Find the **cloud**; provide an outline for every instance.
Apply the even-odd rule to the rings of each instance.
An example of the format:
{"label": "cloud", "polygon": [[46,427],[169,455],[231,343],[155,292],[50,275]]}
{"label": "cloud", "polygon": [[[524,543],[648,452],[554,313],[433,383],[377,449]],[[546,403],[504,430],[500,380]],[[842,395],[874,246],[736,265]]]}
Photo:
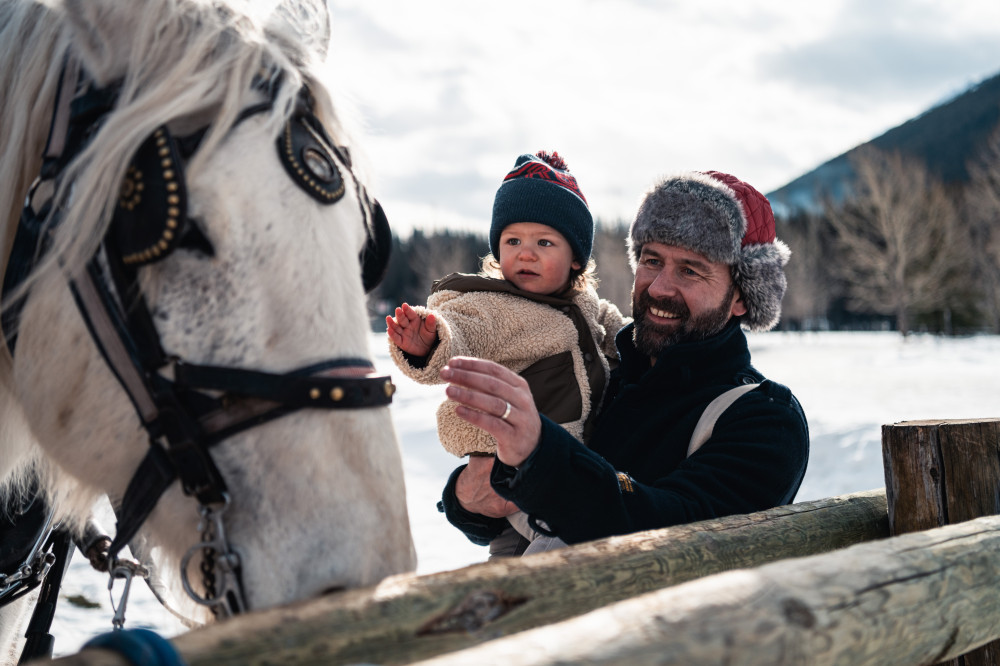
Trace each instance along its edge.
{"label": "cloud", "polygon": [[820,3],[790,3],[785,0],[717,0],[713,3],[589,0],[507,0],[502,3],[469,3],[464,0],[334,0],[332,56],[342,82],[364,112],[368,132],[364,141],[381,198],[394,213],[394,225],[487,224],[496,187],[519,153],[554,148],[567,158],[597,217],[631,219],[639,195],[657,175],[680,170],[709,168],[732,172],[764,191],[775,189],[830,158],[895,126],[1000,69],[1000,2],[985,0],[940,3],[935,0],[832,0]]}
{"label": "cloud", "polygon": [[[933,3],[895,2],[872,3],[865,0],[854,0],[843,5],[828,30],[817,39],[759,55],[756,63],[759,76],[776,78],[806,91],[812,90],[835,102],[852,105],[891,101],[901,96],[926,98],[961,92],[954,87],[956,79],[968,85],[1000,69],[1000,35],[990,17],[979,14],[966,16],[952,11],[953,5],[941,7]],[[977,18],[980,27],[963,25]]]}

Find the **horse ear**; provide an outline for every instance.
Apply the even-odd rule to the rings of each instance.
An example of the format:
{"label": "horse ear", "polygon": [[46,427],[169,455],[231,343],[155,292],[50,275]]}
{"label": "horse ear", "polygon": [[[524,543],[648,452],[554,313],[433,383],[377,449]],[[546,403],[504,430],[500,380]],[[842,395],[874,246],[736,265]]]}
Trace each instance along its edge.
{"label": "horse ear", "polygon": [[127,52],[116,52],[116,48],[126,48],[122,35],[131,34],[132,28],[128,14],[142,12],[130,4],[114,0],[64,0],[64,7],[73,36],[71,40],[87,72],[99,87],[124,76],[128,61]]}
{"label": "horse ear", "polygon": [[327,56],[331,37],[330,8],[328,0],[297,0],[293,2],[281,2],[276,8],[269,26],[272,37],[279,41],[284,37],[291,37],[290,44],[306,47],[307,53],[318,55],[321,60],[325,60]]}

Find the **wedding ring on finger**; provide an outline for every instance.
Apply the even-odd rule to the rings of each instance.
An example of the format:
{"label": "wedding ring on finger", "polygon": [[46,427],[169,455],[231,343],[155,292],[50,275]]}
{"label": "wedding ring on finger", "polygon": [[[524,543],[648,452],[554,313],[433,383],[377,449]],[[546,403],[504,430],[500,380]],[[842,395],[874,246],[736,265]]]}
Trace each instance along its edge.
{"label": "wedding ring on finger", "polygon": [[504,413],[499,417],[503,420],[507,420],[511,412],[512,407],[509,402],[505,401],[506,407]]}

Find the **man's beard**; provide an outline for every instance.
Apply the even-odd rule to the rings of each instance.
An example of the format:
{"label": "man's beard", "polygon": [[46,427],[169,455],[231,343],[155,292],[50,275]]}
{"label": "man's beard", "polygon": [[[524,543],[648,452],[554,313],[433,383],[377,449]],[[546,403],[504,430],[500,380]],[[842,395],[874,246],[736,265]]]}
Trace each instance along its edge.
{"label": "man's beard", "polygon": [[[676,344],[703,340],[721,331],[730,320],[733,298],[735,294],[735,284],[731,284],[719,307],[692,318],[689,310],[682,299],[654,299],[650,297],[647,290],[633,296],[632,310],[635,323],[633,335],[634,344],[638,351],[655,359],[667,347]],[[651,306],[678,316],[671,327],[659,326],[648,321],[648,311]]]}

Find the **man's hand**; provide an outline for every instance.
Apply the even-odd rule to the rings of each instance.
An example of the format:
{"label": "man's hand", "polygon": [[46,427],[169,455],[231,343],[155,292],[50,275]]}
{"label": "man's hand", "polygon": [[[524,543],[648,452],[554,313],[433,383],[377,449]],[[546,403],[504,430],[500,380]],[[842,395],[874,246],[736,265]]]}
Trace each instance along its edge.
{"label": "man's hand", "polygon": [[471,456],[468,465],[460,474],[456,482],[455,493],[462,508],[468,511],[493,518],[503,518],[518,511],[518,507],[511,502],[501,497],[491,486],[490,478],[494,460],[493,456]]}
{"label": "man's hand", "polygon": [[429,314],[423,319],[408,303],[404,303],[395,309],[395,316],[386,316],[387,333],[391,341],[404,352],[421,357],[427,355],[437,340],[436,323],[436,318],[433,314]]}
{"label": "man's hand", "polygon": [[522,377],[498,364],[487,360],[464,357],[453,357],[441,372],[440,377],[449,384],[446,390],[447,397],[460,404],[455,411],[459,417],[493,435],[497,442],[497,457],[505,464],[517,467],[538,447],[541,429],[541,422],[527,383]]}

